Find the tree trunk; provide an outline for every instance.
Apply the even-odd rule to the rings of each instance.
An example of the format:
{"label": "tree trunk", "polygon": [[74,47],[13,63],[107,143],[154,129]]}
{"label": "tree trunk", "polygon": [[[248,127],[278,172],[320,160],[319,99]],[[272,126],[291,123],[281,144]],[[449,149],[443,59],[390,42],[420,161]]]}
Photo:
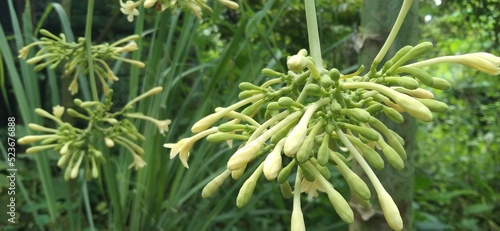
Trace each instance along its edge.
{"label": "tree trunk", "polygon": [[[381,171],[374,170],[381,182],[389,193],[393,198],[399,209],[404,223],[404,230],[412,230],[412,214],[413,184],[414,180],[413,175],[413,157],[416,151],[416,124],[415,120],[404,113],[405,120],[404,124],[398,125],[384,117],[379,118],[391,129],[403,137],[405,141],[405,148],[409,157],[405,162],[405,168],[399,172],[386,163],[386,167]],[[361,11],[361,27],[360,32],[363,43],[360,55],[360,62],[366,67],[370,67],[372,61],[382,46],[390,31],[396,19],[402,4],[403,0],[370,0],[368,1],[363,1],[363,7]],[[372,189],[372,210],[368,210],[356,209],[361,207],[352,196],[351,203],[354,207],[355,217],[354,223],[350,225],[349,231],[371,231],[375,230],[379,231],[392,230],[387,224],[379,205],[375,191]],[[418,1],[414,1],[413,5],[410,10],[391,48],[385,58],[391,58],[397,50],[406,45],[416,45],[418,41]],[[370,182],[363,171],[357,166],[353,166],[356,172],[367,182]],[[384,60],[379,66],[379,69],[385,62]],[[365,221],[360,215],[365,215]],[[370,216],[370,212],[374,212],[374,214]]]}

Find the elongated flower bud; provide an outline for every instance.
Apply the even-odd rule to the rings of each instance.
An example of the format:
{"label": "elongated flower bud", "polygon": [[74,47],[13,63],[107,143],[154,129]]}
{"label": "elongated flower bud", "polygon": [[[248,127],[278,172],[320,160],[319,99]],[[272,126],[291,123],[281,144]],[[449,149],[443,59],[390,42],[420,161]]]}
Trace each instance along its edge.
{"label": "elongated flower bud", "polygon": [[433,83],[430,87],[441,90],[447,90],[451,88],[451,84],[446,80],[441,78],[435,77],[433,77]]}
{"label": "elongated flower bud", "polygon": [[340,113],[351,117],[359,121],[364,123],[368,122],[371,116],[369,112],[365,111],[364,109],[356,108],[350,108],[348,109],[342,109],[341,108]]}
{"label": "elongated flower bud", "polygon": [[279,173],[279,172],[282,168],[282,161],[281,152],[284,144],[284,140],[281,140],[275,147],[272,152],[268,155],[264,161],[263,173],[267,180],[272,180],[276,179]]}
{"label": "elongated flower bud", "polygon": [[356,132],[362,136],[372,141],[376,141],[380,139],[378,132],[375,131],[371,128],[358,126],[346,123],[345,123],[341,125],[352,131]]}
{"label": "elongated flower bud", "polygon": [[419,85],[418,81],[411,77],[404,76],[402,77],[386,77],[385,76],[384,81],[388,83],[393,83],[398,85],[404,88],[409,89],[417,89]]}
{"label": "elongated flower bud", "polygon": [[278,175],[277,179],[278,183],[282,184],[282,183],[286,182],[293,168],[294,168],[297,163],[296,159],[293,159],[288,165],[281,169],[281,170]]}
{"label": "elongated flower bud", "polygon": [[399,231],[403,229],[403,222],[400,214],[398,208],[394,202],[392,198],[385,190],[382,190],[377,192],[379,202],[385,218],[389,226],[390,227],[394,230]]}
{"label": "elongated flower bud", "polygon": [[325,132],[323,136],[323,139],[318,151],[317,156],[318,163],[323,166],[325,166],[328,162],[330,154],[329,142],[330,136],[329,134]]}
{"label": "elongated flower bud", "polygon": [[430,111],[435,112],[445,112],[449,109],[448,105],[442,102],[436,100],[430,99],[418,99],[418,101],[419,101],[429,108]]}
{"label": "elongated flower bud", "polygon": [[203,189],[201,194],[203,198],[207,198],[213,195],[219,188],[229,176],[231,173],[231,171],[227,170],[226,170],[220,174],[209,182]]}
{"label": "elongated flower bud", "polygon": [[236,202],[237,207],[241,208],[245,206],[247,204],[251,197],[255,188],[258,179],[262,172],[263,164],[262,162],[259,166],[252,174],[244,183],[240,189],[240,190],[237,197]]}
{"label": "elongated flower bud", "polygon": [[381,138],[378,142],[379,145],[382,149],[382,151],[387,160],[391,166],[397,170],[402,170],[404,167],[404,162],[403,160],[397,152],[382,139]]}
{"label": "elongated flower bud", "polygon": [[428,86],[432,86],[433,84],[433,80],[432,76],[425,71],[419,68],[414,68],[406,66],[402,66],[404,67],[399,67],[399,68],[395,70],[395,74],[403,73],[407,73],[410,74],[419,80],[424,84]]}
{"label": "elongated flower bud", "polygon": [[292,198],[293,192],[292,194],[292,190],[290,184],[287,182],[283,182],[285,183],[280,184],[280,190],[282,194],[282,195],[285,199],[289,199]]}
{"label": "elongated flower bud", "polygon": [[244,147],[236,151],[231,157],[227,163],[227,169],[232,170],[230,171],[235,170],[240,168],[247,164],[254,156],[259,150],[261,148],[265,141],[262,136],[245,145]]}
{"label": "elongated flower bud", "polygon": [[359,149],[363,153],[364,157],[368,163],[374,167],[379,170],[384,168],[384,162],[380,155],[375,151],[371,148],[354,137],[349,135],[347,135],[347,137],[351,143]]}

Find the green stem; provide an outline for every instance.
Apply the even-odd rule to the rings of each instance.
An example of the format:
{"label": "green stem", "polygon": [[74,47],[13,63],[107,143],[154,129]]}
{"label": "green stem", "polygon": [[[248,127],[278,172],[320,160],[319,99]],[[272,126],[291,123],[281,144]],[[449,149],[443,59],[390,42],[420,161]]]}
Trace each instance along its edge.
{"label": "green stem", "polygon": [[305,4],[305,8],[307,27],[309,44],[311,57],[312,57],[318,70],[323,70],[323,66],[321,53],[321,49],[317,19],[315,5],[315,0],[304,0]]}
{"label": "green stem", "polygon": [[377,71],[375,70],[386,54],[393,42],[398,33],[405,18],[412,4],[413,0],[404,0],[403,4],[399,13],[397,17],[396,21],[391,30],[388,37],[385,42],[383,46],[375,58],[370,69],[372,71]]}
{"label": "green stem", "polygon": [[87,53],[88,67],[88,71],[90,80],[90,84],[92,95],[92,97],[94,101],[99,101],[99,97],[98,97],[96,84],[94,72],[94,64],[93,60],[91,46],[92,48],[91,38],[92,26],[93,16],[94,0],[88,0],[88,5],[86,21],[85,38]]}
{"label": "green stem", "polygon": [[[82,195],[84,203],[85,210],[86,214],[89,224],[91,230],[96,230],[93,221],[93,217],[91,208],[88,194],[87,181],[85,178],[85,176],[80,176],[80,180],[82,183],[81,187],[82,191]],[[87,169],[86,168],[84,172],[86,173]]]}

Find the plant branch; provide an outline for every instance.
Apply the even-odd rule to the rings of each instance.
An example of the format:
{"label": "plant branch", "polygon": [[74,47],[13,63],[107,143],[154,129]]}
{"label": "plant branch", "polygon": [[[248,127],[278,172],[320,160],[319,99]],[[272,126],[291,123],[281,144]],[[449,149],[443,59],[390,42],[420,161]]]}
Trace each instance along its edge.
{"label": "plant branch", "polygon": [[315,5],[315,0],[304,0],[305,4],[305,9],[307,26],[310,54],[313,59],[318,70],[323,70],[323,66],[321,53],[321,49],[317,19]]}

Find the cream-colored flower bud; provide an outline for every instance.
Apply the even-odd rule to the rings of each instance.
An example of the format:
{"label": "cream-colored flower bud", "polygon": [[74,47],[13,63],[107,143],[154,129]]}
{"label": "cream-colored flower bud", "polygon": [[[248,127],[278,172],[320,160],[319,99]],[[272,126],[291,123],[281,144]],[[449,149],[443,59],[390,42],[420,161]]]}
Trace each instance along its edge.
{"label": "cream-colored flower bud", "polygon": [[110,148],[114,146],[115,144],[113,140],[108,137],[105,137],[104,139],[106,146]]}
{"label": "cream-colored flower bud", "polygon": [[237,207],[241,208],[245,206],[247,204],[251,197],[255,188],[258,179],[262,172],[263,167],[263,163],[262,162],[259,166],[252,174],[244,183],[240,189],[240,190],[237,197],[236,202]]}
{"label": "cream-colored flower bud", "polygon": [[279,173],[279,172],[282,168],[282,160],[281,153],[284,143],[284,139],[282,139],[275,147],[272,152],[268,155],[264,161],[263,173],[267,180],[272,180],[276,179]]}
{"label": "cream-colored flower bud", "polygon": [[260,136],[260,137],[248,143],[242,148],[236,151],[227,162],[227,169],[231,170],[232,171],[240,168],[246,165],[255,155],[260,149],[266,140],[265,141],[264,137]]}
{"label": "cream-colored flower bud", "polygon": [[203,189],[201,194],[203,198],[207,198],[213,195],[220,187],[229,176],[231,173],[231,171],[227,170],[226,170],[220,174],[209,182]]}
{"label": "cream-colored flower bud", "polygon": [[70,142],[66,142],[60,150],[59,154],[60,153],[62,155],[66,155],[68,152],[70,144],[71,146],[72,141],[68,141]]}
{"label": "cream-colored flower bud", "polygon": [[232,179],[236,180],[240,179],[243,175],[246,169],[247,165],[244,166],[244,167],[231,171],[231,175]]}
{"label": "cream-colored flower bud", "polygon": [[291,231],[304,231],[306,230],[303,215],[301,208],[296,208],[294,207],[292,211],[291,222]]}
{"label": "cream-colored flower bud", "polygon": [[[428,99],[432,99],[434,98],[434,94],[431,92],[427,90],[420,88],[414,89],[412,90],[400,87],[395,87],[392,89],[394,89],[399,92],[404,93],[416,98]],[[436,84],[436,81],[433,81],[433,85]]]}
{"label": "cream-colored flower bud", "polygon": [[221,3],[227,7],[231,9],[235,10],[239,8],[239,5],[235,2],[228,0],[217,0]]}
{"label": "cream-colored flower bud", "polygon": [[21,144],[28,144],[42,140],[50,138],[59,137],[55,135],[29,135],[24,137],[23,137],[18,140],[18,143]]}
{"label": "cream-colored flower bud", "polygon": [[26,148],[26,152],[27,154],[31,154],[35,153],[48,149],[52,148],[56,148],[59,144],[51,144],[49,145],[43,145],[31,147],[27,149]]}
{"label": "cream-colored flower bud", "polygon": [[138,50],[138,47],[136,43],[135,42],[131,42],[126,45],[125,46],[116,48],[115,52],[130,52]]}
{"label": "cream-colored flower bud", "polygon": [[67,165],[68,162],[73,155],[73,154],[68,153],[68,154],[61,156],[58,161],[57,164],[58,167],[62,168]]}
{"label": "cream-colored flower bud", "polygon": [[297,54],[289,57],[287,61],[287,66],[289,70],[296,72],[300,72],[306,67],[307,61],[306,57],[302,55],[298,54]]}
{"label": "cream-colored flower bud", "polygon": [[330,102],[330,98],[323,98],[313,103],[308,106],[302,117],[296,126],[292,130],[286,138],[284,146],[284,151],[285,155],[291,157],[295,155],[299,150],[302,145],[302,143],[305,139],[307,134],[307,129],[309,121],[316,110],[320,107]]}
{"label": "cream-colored flower bud", "polygon": [[433,116],[429,108],[417,100],[408,95],[399,93],[399,95],[394,98],[393,98],[398,104],[400,106],[404,109],[412,116],[417,119],[424,122],[428,122],[432,121]]}
{"label": "cream-colored flower bud", "polygon": [[385,218],[389,226],[394,230],[399,231],[403,229],[403,222],[399,211],[391,196],[384,190],[379,190],[378,192],[377,190],[378,198],[379,202],[383,212]]}
{"label": "cream-colored flower bud", "polygon": [[70,176],[71,179],[75,179],[78,175],[78,172],[84,156],[85,154],[82,152],[80,152],[78,153],[79,157],[77,161],[72,167],[71,171]]}
{"label": "cream-colored flower bud", "polygon": [[144,8],[147,8],[145,9],[153,7],[157,2],[159,0],[145,0],[144,4]]}
{"label": "cream-colored flower bud", "polygon": [[94,156],[92,156],[90,157],[91,161],[91,166],[92,178],[96,179],[97,177],[98,179],[99,174],[99,170],[97,166],[96,161]]}

